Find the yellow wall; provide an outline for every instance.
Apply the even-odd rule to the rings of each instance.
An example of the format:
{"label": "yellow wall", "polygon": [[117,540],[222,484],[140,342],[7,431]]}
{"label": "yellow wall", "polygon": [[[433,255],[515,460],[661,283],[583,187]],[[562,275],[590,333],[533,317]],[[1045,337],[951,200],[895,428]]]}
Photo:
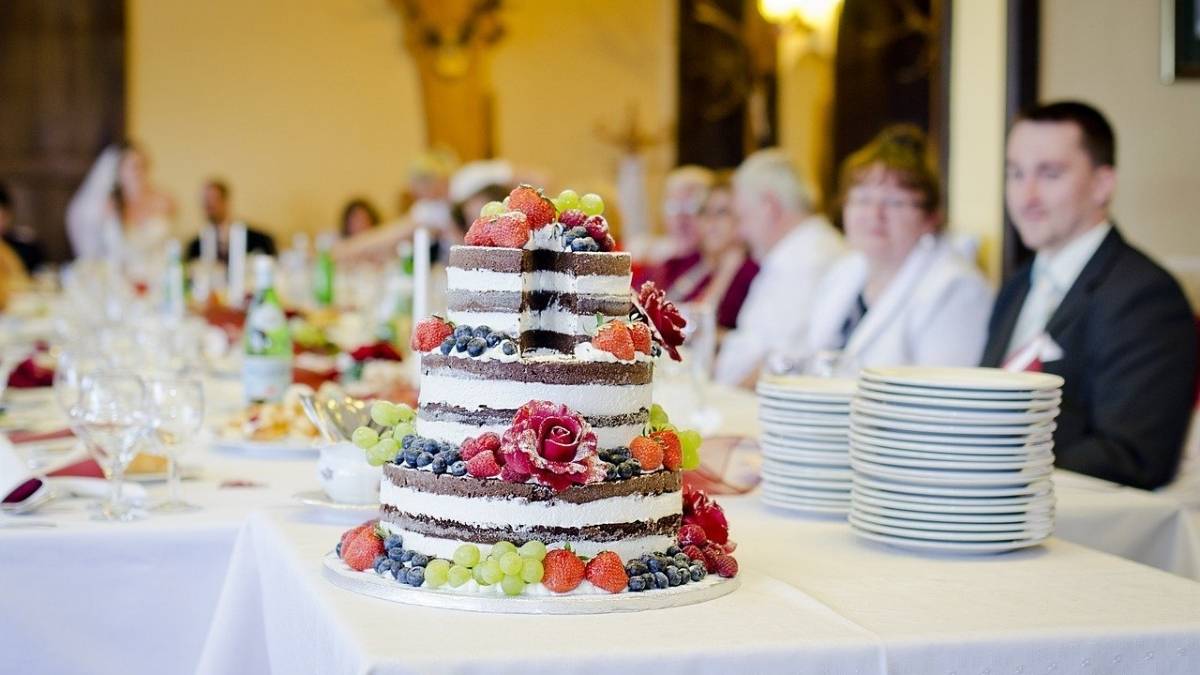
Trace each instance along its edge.
{"label": "yellow wall", "polygon": [[999,272],[1001,235],[1003,231],[1003,177],[1005,60],[1005,0],[954,0],[952,9],[949,173],[947,178],[948,192],[948,226],[952,231],[968,233],[979,237],[981,245],[981,264],[992,279],[997,280]]}
{"label": "yellow wall", "polygon": [[817,35],[808,35],[796,30],[781,29],[778,52],[778,104],[779,144],[788,154],[797,168],[805,174],[819,204],[829,196],[820,194],[819,176],[829,161],[832,129],[830,116],[833,103],[834,73],[834,47],[836,39],[835,13],[829,25],[822,26]]}
{"label": "yellow wall", "polygon": [[1191,257],[1194,274],[1200,272],[1200,227],[1200,181],[1197,177],[1200,149],[1200,80],[1182,80],[1168,86],[1159,82],[1159,3],[1150,1],[1106,0],[1056,0],[1042,3],[1041,83],[1043,99],[1083,98],[1103,110],[1116,130],[1119,180],[1113,213],[1126,235],[1153,256],[1171,263]]}
{"label": "yellow wall", "polygon": [[[315,231],[333,228],[341,204],[353,194],[365,194],[391,215],[409,160],[424,146],[417,74],[403,47],[401,17],[387,0],[205,0],[128,0],[128,103],[130,132],[151,152],[156,178],[181,201],[180,231],[194,233],[201,219],[196,194],[204,177],[217,173],[230,179],[238,212],[280,234],[300,230]],[[620,125],[628,103],[636,101],[646,129],[663,129],[672,122],[675,103],[675,2],[626,0],[510,0],[505,9],[506,40],[497,48],[493,68],[496,91],[498,153],[545,174],[554,188],[567,183],[610,193],[617,153],[594,137],[595,124]],[[651,153],[652,180],[670,164],[673,150],[670,142]]]}

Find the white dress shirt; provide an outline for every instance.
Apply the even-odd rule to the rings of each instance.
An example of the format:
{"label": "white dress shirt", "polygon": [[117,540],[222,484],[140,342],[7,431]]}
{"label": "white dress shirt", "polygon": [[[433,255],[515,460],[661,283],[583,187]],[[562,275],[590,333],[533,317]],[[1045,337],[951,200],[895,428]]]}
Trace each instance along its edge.
{"label": "white dress shirt", "polygon": [[1111,229],[1111,224],[1106,220],[1081,235],[1053,254],[1037,253],[1031,271],[1031,285],[1024,301],[1010,340],[1006,354],[1010,356],[1045,331],[1046,326],[1066,295]]}
{"label": "white dress shirt", "polygon": [[807,334],[815,290],[829,265],[843,253],[843,246],[839,233],[822,216],[811,216],[803,221],[781,240],[763,259],[737,318],[737,328],[726,336],[715,366],[715,379],[723,384],[737,385],[753,374],[767,356],[775,352],[794,351],[796,345],[803,343]]}

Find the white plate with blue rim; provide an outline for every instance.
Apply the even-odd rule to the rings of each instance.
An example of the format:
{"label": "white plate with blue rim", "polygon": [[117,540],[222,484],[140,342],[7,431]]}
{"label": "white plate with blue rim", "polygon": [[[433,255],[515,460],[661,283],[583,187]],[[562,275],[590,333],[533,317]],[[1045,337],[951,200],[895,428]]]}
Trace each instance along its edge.
{"label": "white plate with blue rim", "polygon": [[918,398],[936,403],[954,405],[959,404],[968,405],[974,402],[991,402],[1017,405],[1038,404],[1061,399],[1061,390],[1029,391],[1014,391],[951,389],[894,385],[860,379],[857,395],[872,397],[884,394]]}
{"label": "white plate with blue rim", "polygon": [[856,400],[865,400],[897,407],[903,409],[924,409],[962,411],[1034,412],[1055,407],[1061,402],[1061,395],[1046,398],[1017,400],[997,399],[979,399],[956,397],[942,397],[919,394],[876,391],[865,384],[856,394]]}
{"label": "white plate with blue rim", "polygon": [[857,536],[870,541],[908,550],[954,554],[988,554],[1003,553],[1039,545],[1044,541],[1046,537],[1008,541],[986,542],[957,542],[933,541],[879,533],[858,526],[851,522],[852,528]]}
{"label": "white plate with blue rim", "polygon": [[897,457],[885,452],[876,452],[857,445],[851,449],[850,456],[855,457],[878,464],[903,468],[960,471],[977,471],[983,473],[990,472],[1019,471],[1042,468],[1051,465],[1054,460],[1054,454],[1047,452],[1005,462],[985,461],[974,461],[970,458],[957,458],[950,460],[943,460],[923,458]]}
{"label": "white plate with blue rim", "polygon": [[937,469],[913,469],[890,466],[867,460],[851,452],[851,464],[856,476],[862,474],[893,482],[946,485],[953,486],[995,486],[999,487],[1018,486],[1046,479],[1052,474],[1053,468],[1052,464],[1015,471],[960,471]]}
{"label": "white plate with blue rim", "polygon": [[940,511],[926,511],[901,508],[856,492],[852,493],[853,506],[858,511],[885,517],[890,517],[910,520],[949,523],[1020,523],[1047,519],[1053,517],[1055,511],[1053,502],[1044,503],[1034,508],[1016,511],[992,513],[963,513]]}
{"label": "white plate with blue rim", "polygon": [[1054,374],[1019,371],[1009,371],[996,368],[945,367],[938,366],[863,367],[859,379],[897,386],[905,386],[954,391],[963,390],[982,392],[1003,391],[1038,392],[1059,390],[1064,384],[1064,379]]}
{"label": "white plate with blue rim", "polygon": [[1052,420],[1029,424],[970,424],[959,422],[915,422],[883,418],[871,413],[856,411],[850,416],[850,427],[893,432],[900,431],[946,437],[951,441],[957,436],[963,436],[981,438],[1008,438],[1030,436],[1054,432],[1056,425]]}
{"label": "white plate with blue rim", "polygon": [[890,404],[875,402],[857,397],[852,407],[853,411],[868,414],[874,417],[895,420],[944,424],[945,423],[972,425],[1026,425],[1043,423],[1055,418],[1060,412],[1058,406],[1032,412],[957,410],[949,408],[895,406]]}
{"label": "white plate with blue rim", "polygon": [[897,495],[912,495],[926,502],[930,498],[950,499],[952,503],[981,503],[974,500],[1001,498],[1012,499],[1029,496],[1039,496],[1044,493],[1053,493],[1052,481],[1046,478],[1001,485],[956,485],[939,483],[929,484],[875,477],[856,470],[853,480],[854,487],[862,486]]}
{"label": "white plate with blue rim", "polygon": [[1000,456],[1005,457],[1022,456],[1052,449],[1053,445],[1052,437],[1048,435],[1042,440],[1036,442],[1004,445],[962,444],[950,444],[925,441],[908,441],[868,434],[857,429],[850,432],[850,442],[858,445],[880,447],[892,450],[904,450],[918,453],[985,456]]}
{"label": "white plate with blue rim", "polygon": [[1018,529],[1003,531],[975,531],[971,532],[941,531],[883,524],[865,519],[852,510],[849,515],[852,525],[857,528],[881,534],[929,541],[952,542],[1005,542],[1047,538],[1053,531],[1053,522]]}
{"label": "white plate with blue rim", "polygon": [[[982,427],[980,431],[969,431],[949,425],[926,425],[926,429],[940,429],[944,431],[932,431],[881,425],[872,420],[868,420],[852,418],[849,430],[852,433],[886,439],[923,443],[937,443],[947,445],[1023,446],[1028,444],[1045,442],[1051,438],[1056,425],[1052,424],[1029,427],[1023,432],[1010,433],[1006,431],[1001,433],[994,433],[989,430],[995,427]],[[903,425],[909,427],[915,425]]]}

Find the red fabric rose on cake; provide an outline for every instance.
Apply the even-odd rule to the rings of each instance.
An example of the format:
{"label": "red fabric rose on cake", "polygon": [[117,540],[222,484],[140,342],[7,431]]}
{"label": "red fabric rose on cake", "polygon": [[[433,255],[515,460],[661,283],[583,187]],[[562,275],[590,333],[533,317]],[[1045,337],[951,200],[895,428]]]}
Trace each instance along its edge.
{"label": "red fabric rose on cake", "polygon": [[604,480],[604,471],[598,461],[596,436],[585,419],[567,406],[545,401],[530,401],[517,411],[512,425],[502,436],[501,450],[509,480],[530,476],[537,482],[561,492],[571,486]]}
{"label": "red fabric rose on cake", "polygon": [[729,542],[729,531],[728,522],[722,508],[714,501],[710,499],[704,491],[686,488],[683,497],[683,516],[682,520],[685,525],[694,524],[702,527],[708,539],[718,544],[724,545]]}
{"label": "red fabric rose on cake", "polygon": [[674,361],[682,360],[677,348],[684,343],[683,330],[686,326],[686,322],[674,304],[667,300],[664,292],[656,287],[653,282],[647,281],[640,287],[635,300],[635,305],[641,314],[645,316],[654,330],[654,338],[667,352]]}

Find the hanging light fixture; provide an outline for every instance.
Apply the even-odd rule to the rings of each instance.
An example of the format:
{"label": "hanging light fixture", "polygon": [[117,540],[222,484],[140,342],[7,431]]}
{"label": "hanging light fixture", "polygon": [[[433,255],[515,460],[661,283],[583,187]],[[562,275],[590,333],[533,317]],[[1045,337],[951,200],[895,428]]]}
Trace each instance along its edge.
{"label": "hanging light fixture", "polygon": [[806,32],[818,32],[828,29],[837,16],[841,0],[758,0],[759,11],[765,19],[773,23],[799,28]]}

